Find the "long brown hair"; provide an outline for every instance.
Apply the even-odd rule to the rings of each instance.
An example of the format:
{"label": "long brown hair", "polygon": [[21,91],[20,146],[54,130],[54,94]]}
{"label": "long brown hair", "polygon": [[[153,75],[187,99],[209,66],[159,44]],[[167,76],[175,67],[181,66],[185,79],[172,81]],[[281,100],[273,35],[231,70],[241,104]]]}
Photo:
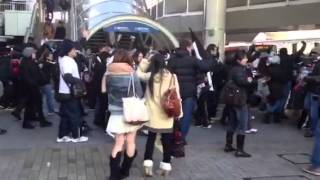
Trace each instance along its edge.
{"label": "long brown hair", "polygon": [[118,49],[114,55],[113,63],[126,63],[130,65],[131,66],[133,66],[133,60],[128,51],[127,51],[123,49],[119,49],[119,51]]}

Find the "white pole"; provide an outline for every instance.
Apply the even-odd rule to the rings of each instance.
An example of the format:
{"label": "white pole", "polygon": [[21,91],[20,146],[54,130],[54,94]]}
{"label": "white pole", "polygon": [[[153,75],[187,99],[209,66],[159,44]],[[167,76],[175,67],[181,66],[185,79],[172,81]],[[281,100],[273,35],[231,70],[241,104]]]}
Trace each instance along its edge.
{"label": "white pole", "polygon": [[224,54],[225,44],[225,36],[226,16],[226,0],[206,0],[205,19],[205,47],[212,43],[216,44],[219,48],[220,55],[223,59]]}

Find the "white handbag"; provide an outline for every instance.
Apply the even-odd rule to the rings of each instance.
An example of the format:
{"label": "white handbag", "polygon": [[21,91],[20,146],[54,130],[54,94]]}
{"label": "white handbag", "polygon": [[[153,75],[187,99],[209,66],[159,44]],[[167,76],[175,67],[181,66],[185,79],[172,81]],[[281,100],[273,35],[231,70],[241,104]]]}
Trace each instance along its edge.
{"label": "white handbag", "polygon": [[123,107],[124,119],[126,123],[134,125],[140,125],[146,123],[149,119],[148,111],[146,106],[145,104],[145,100],[138,97],[137,97],[135,89],[135,86],[133,74],[131,74],[130,77],[128,89],[128,93],[127,95],[129,96],[131,88],[132,88],[133,92],[133,96],[124,98],[122,98],[123,103]]}

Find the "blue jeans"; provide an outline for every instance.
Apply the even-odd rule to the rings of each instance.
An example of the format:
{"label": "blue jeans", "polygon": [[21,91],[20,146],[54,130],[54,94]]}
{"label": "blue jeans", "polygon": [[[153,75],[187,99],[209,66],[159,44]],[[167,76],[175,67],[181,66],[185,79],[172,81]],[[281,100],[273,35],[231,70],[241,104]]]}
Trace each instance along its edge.
{"label": "blue jeans", "polygon": [[309,113],[311,106],[311,93],[308,92],[306,95],[305,99],[304,100],[304,109],[308,111]]}
{"label": "blue jeans", "polygon": [[196,103],[196,99],[193,97],[189,97],[182,100],[182,104],[183,116],[180,121],[181,121],[181,128],[182,136],[184,139],[185,140],[190,128],[190,125],[192,121],[193,113],[194,108]]}
{"label": "blue jeans", "polygon": [[288,98],[291,90],[292,88],[292,82],[288,82],[284,87],[283,91],[283,95],[284,95],[280,100],[280,112],[283,112]]}
{"label": "blue jeans", "polygon": [[46,99],[47,108],[49,113],[54,113],[54,96],[52,92],[53,88],[51,84],[47,84],[43,86],[42,85],[41,89],[43,97]]}
{"label": "blue jeans", "polygon": [[320,168],[320,125],[318,122],[315,132],[315,143],[313,153],[311,158],[311,162],[313,166],[313,167],[318,168]]}
{"label": "blue jeans", "polygon": [[316,129],[318,125],[319,113],[320,102],[318,101],[320,101],[320,97],[318,95],[311,93],[310,104],[310,112],[311,128],[312,132],[316,133]]}
{"label": "blue jeans", "polygon": [[229,110],[229,117],[227,131],[229,132],[236,133],[242,135],[244,135],[248,125],[249,115],[249,110],[247,105],[240,107],[231,107]]}
{"label": "blue jeans", "polygon": [[272,113],[282,113],[284,110],[288,97],[289,96],[292,85],[291,81],[290,83],[289,81],[288,83],[284,85],[282,95],[283,93],[283,96],[275,102],[273,104],[269,104],[268,102],[267,106],[267,112]]}
{"label": "blue jeans", "polygon": [[268,103],[267,106],[267,112],[272,113],[281,113],[282,107],[282,101],[280,98],[279,100],[275,100],[277,101],[272,104]]}

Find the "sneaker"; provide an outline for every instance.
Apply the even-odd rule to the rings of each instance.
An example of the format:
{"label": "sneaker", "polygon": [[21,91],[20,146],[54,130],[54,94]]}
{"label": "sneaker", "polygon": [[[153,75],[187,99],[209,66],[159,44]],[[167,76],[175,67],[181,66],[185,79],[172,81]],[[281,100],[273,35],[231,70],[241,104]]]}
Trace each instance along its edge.
{"label": "sneaker", "polygon": [[250,129],[244,132],[247,134],[253,134],[258,132],[258,130],[253,128]]}
{"label": "sneaker", "polygon": [[73,141],[72,140],[69,136],[65,136],[61,138],[58,137],[56,141],[58,143],[65,143]]}
{"label": "sneaker", "polygon": [[309,168],[305,169],[303,169],[303,171],[312,175],[316,176],[320,176],[320,167],[318,168],[317,168],[310,166]]}
{"label": "sneaker", "polygon": [[55,115],[55,113],[54,112],[50,112],[46,115],[51,116]]}
{"label": "sneaker", "polygon": [[82,136],[79,138],[75,138],[77,139],[71,138],[71,142],[75,143],[79,143],[88,141],[88,137]]}
{"label": "sneaker", "polygon": [[207,125],[209,126],[203,126],[203,128],[208,129],[212,128],[212,125]]}

